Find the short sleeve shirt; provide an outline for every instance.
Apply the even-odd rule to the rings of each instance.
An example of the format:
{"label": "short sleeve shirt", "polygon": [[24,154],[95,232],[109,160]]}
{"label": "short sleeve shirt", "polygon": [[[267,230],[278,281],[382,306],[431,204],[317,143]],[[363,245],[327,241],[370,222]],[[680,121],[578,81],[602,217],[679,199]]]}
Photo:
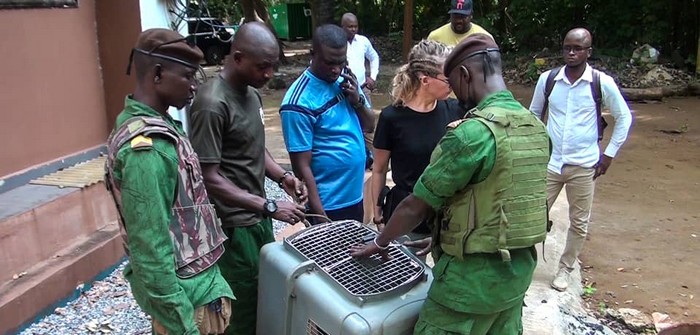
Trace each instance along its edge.
{"label": "short sleeve shirt", "polygon": [[316,77],[307,69],[289,88],[282,102],[280,112],[283,135],[288,152],[295,153],[312,151],[311,168],[318,189],[321,202],[325,210],[336,210],[356,204],[362,200],[362,193],[366,155],[361,127],[357,113],[344,96],[340,88],[342,77],[330,84]]}
{"label": "short sleeve shirt", "polygon": [[[190,119],[190,134],[192,146],[199,156],[200,163],[218,164],[222,175],[238,187],[254,195],[265,197],[264,185],[265,171],[265,135],[262,117],[262,101],[258,91],[249,86],[245,92],[235,91],[222,77],[216,76],[200,87],[191,108]],[[210,196],[224,227],[257,225],[263,218],[262,214],[238,207],[226,205],[214,196]]]}
{"label": "short sleeve shirt", "polygon": [[462,34],[458,34],[453,31],[450,22],[432,31],[429,35],[427,39],[436,41],[441,42],[449,46],[455,46],[461,42],[464,39],[470,35],[478,33],[482,33],[491,36],[493,36],[485,30],[485,29],[478,25],[472,22],[470,30]]}
{"label": "short sleeve shirt", "polygon": [[395,106],[391,105],[384,108],[380,114],[375,133],[373,144],[375,148],[390,151],[390,157],[392,164],[392,179],[398,187],[410,192],[423,171],[429,164],[431,154],[440,140],[445,134],[448,124],[463,117],[466,112],[459,105],[455,98],[443,101],[438,101],[435,108],[431,111],[426,113],[417,112],[405,106]]}

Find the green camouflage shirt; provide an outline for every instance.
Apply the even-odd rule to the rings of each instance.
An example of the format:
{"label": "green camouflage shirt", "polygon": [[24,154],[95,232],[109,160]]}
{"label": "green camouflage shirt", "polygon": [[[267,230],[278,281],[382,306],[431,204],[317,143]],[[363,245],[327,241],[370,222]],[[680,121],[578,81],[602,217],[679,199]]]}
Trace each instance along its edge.
{"label": "green camouflage shirt", "polygon": [[[124,271],[125,278],[129,281],[134,297],[144,312],[161,322],[171,334],[200,334],[193,319],[195,308],[206,304],[220,297],[234,298],[229,286],[220,273],[218,266],[213,266],[191,278],[181,279],[176,276],[174,249],[169,233],[172,206],[175,200],[178,178],[178,157],[175,144],[163,138],[153,137],[145,139],[151,141],[150,145],[143,145],[143,141],[124,145],[117,154],[114,165],[114,177],[121,185],[123,219],[128,234],[129,262]],[[182,125],[168,116],[163,116],[148,106],[127,96],[124,109],[117,118],[115,129],[130,118],[137,116],[162,117],[183,135]]]}

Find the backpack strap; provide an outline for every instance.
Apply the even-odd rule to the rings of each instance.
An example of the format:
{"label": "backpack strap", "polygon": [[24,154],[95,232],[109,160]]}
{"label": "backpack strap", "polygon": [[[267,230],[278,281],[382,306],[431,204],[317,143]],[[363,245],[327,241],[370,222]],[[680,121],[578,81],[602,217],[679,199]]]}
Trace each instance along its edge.
{"label": "backpack strap", "polygon": [[553,88],[555,84],[555,78],[563,67],[558,67],[551,70],[546,80],[544,92],[544,102],[540,118],[542,122],[546,124],[548,115],[549,98],[552,92]]}
{"label": "backpack strap", "polygon": [[600,78],[600,71],[592,68],[592,73],[591,92],[595,103],[597,116],[596,118],[597,122],[598,134],[598,141],[602,140],[605,128],[607,127],[607,123],[602,116],[602,92]]}
{"label": "backpack strap", "polygon": [[[590,86],[593,99],[596,107],[598,135],[598,141],[601,141],[603,137],[604,131],[608,124],[602,116],[602,105],[603,99],[600,78],[600,71],[592,68],[592,80]],[[544,94],[544,103],[540,118],[543,123],[547,123],[549,99],[555,84],[555,78],[563,67],[558,67],[551,70],[546,80]]]}

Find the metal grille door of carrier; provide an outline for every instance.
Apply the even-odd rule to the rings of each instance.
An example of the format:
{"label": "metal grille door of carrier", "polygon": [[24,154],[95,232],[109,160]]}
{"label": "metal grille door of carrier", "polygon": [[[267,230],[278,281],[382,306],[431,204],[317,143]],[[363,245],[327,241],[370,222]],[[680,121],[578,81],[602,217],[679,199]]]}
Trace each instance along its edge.
{"label": "metal grille door of carrier", "polygon": [[290,237],[287,242],[304,257],[315,262],[320,268],[349,293],[355,296],[364,297],[386,293],[421,279],[424,272],[424,267],[406,254],[407,253],[398,247],[393,246],[388,249],[390,259],[384,262],[379,255],[374,255],[368,259],[358,260],[351,257],[349,251],[351,246],[373,238],[377,233],[356,221],[342,221],[316,226],[302,231]]}

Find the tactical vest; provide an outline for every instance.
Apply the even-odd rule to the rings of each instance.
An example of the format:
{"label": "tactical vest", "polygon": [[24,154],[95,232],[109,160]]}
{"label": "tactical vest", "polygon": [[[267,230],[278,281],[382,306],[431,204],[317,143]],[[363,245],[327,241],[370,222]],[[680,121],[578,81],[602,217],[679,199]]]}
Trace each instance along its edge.
{"label": "tactical vest", "polygon": [[108,154],[105,168],[106,172],[105,179],[107,187],[114,199],[119,213],[119,221],[121,234],[127,255],[129,255],[128,242],[128,233],[123,219],[121,195],[121,186],[113,174],[114,163],[119,149],[125,144],[140,135],[147,136],[154,134],[162,135],[171,140],[175,143],[178,156],[178,183],[176,197],[172,207],[172,214],[169,225],[170,237],[174,248],[176,275],[181,278],[189,278],[211,267],[221,256],[224,250],[223,243],[226,239],[213,205],[209,201],[203,181],[203,177],[197,156],[187,138],[181,135],[170,125],[160,118],[152,117],[135,117],[128,120],[111,134],[108,140]]}
{"label": "tactical vest", "polygon": [[496,158],[493,169],[485,180],[477,184],[471,184],[450,198],[438,217],[436,230],[440,251],[461,259],[467,254],[476,253],[499,253],[504,261],[510,261],[510,250],[529,247],[543,241],[546,236],[547,213],[546,194],[546,181],[550,142],[544,126],[533,114],[522,111],[514,111],[498,108],[488,108],[484,110],[472,112],[475,120],[485,125],[494,135],[496,142]]}

